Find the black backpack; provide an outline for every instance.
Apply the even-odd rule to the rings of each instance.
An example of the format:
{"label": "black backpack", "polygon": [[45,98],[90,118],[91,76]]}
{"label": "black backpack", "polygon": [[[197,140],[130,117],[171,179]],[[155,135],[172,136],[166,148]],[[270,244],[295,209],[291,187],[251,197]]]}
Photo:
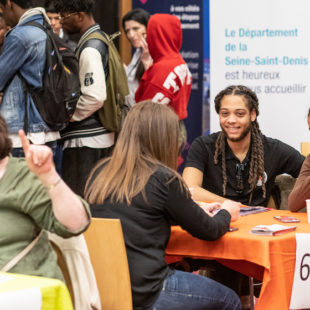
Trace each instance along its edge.
{"label": "black backpack", "polygon": [[[45,22],[44,26],[34,21],[30,21],[22,25],[24,26],[31,25],[39,28],[46,32],[46,62],[44,70],[43,83],[42,88],[38,89],[30,85],[22,78],[24,91],[29,92],[42,118],[51,130],[58,131],[66,127],[75,110],[77,102],[80,96],[79,70],[78,65],[78,61],[74,53],[58,35],[54,34],[49,24]],[[27,115],[25,115],[25,128],[27,132]]]}

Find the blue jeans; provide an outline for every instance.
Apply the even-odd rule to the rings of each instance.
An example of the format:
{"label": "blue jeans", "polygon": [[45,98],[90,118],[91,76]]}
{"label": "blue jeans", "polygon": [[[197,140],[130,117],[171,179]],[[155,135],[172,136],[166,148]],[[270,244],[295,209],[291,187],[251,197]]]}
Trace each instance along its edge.
{"label": "blue jeans", "polygon": [[161,292],[153,306],[149,309],[156,310],[204,310],[237,310],[241,309],[241,305],[240,300],[236,293],[230,289],[213,280],[206,277],[176,270],[173,274],[165,279]]}
{"label": "blue jeans", "polygon": [[[15,157],[25,157],[25,155],[22,147],[20,148],[13,148],[12,151],[12,156]],[[56,141],[52,141],[51,142],[47,142],[45,145],[49,146],[52,150],[54,158],[56,154],[57,143]]]}

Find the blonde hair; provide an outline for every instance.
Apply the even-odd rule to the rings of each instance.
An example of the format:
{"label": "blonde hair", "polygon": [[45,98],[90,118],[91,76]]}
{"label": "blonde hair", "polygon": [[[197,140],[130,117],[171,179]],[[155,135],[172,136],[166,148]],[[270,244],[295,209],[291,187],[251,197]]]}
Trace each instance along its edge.
{"label": "blonde hair", "polygon": [[121,202],[125,201],[130,205],[131,199],[141,192],[145,198],[144,188],[150,177],[158,168],[159,165],[163,165],[170,169],[183,185],[181,178],[176,172],[179,147],[179,128],[178,117],[170,107],[149,101],[145,101],[136,104],[130,111],[126,118],[111,157],[100,162],[93,170],[86,184],[85,197],[91,203],[103,203],[106,198],[110,199],[114,202]]}

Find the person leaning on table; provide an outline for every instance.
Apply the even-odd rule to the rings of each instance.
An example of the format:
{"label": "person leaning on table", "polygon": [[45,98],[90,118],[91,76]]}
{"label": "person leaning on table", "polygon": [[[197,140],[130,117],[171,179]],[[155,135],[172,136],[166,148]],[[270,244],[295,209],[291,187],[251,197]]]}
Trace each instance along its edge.
{"label": "person leaning on table", "polygon": [[[310,153],[306,158],[303,164],[299,175],[297,179],[293,189],[290,194],[288,198],[288,207],[290,211],[294,211],[295,212],[300,210],[306,207],[306,199],[310,199]],[[309,109],[307,118],[307,122],[310,130],[310,109]]]}
{"label": "person leaning on table", "polygon": [[205,211],[192,200],[189,192],[180,175],[176,172],[179,149],[179,126],[178,117],[172,109],[167,106],[147,101],[136,104],[128,113],[111,157],[98,164],[94,169],[86,186],[86,199],[92,204],[91,209],[93,217],[116,218],[121,219],[129,266],[134,310],[165,309],[216,309],[229,310],[240,309],[240,301],[237,295],[230,289],[206,277],[170,269],[165,260],[165,251],[170,235],[170,227],[172,222],[179,225],[194,236],[204,240],[216,240],[228,231],[231,220],[238,219],[240,204],[228,200],[222,204],[222,209],[213,217],[208,214],[208,210],[214,206],[208,205]]}
{"label": "person leaning on table", "polygon": [[219,116],[219,122],[222,130],[207,136],[202,136],[195,139],[190,148],[183,174],[183,178],[189,187],[193,188],[193,196],[195,200],[221,202],[225,199],[230,199],[246,205],[259,206],[267,206],[277,175],[286,173],[296,178],[300,171],[304,158],[297,150],[279,140],[267,137],[261,133],[257,118],[259,114],[259,100],[255,93],[247,87],[242,85],[232,85],[219,92],[215,99],[215,109]]}
{"label": "person leaning on table", "polygon": [[[192,188],[194,200],[221,202],[225,199],[229,199],[253,206],[267,206],[276,176],[281,174],[286,173],[296,178],[301,168],[304,158],[299,152],[290,146],[278,140],[267,137],[261,133],[257,118],[259,114],[259,100],[255,93],[247,87],[242,85],[232,85],[219,92],[215,98],[215,109],[219,116],[219,122],[222,130],[207,136],[202,136],[195,139],[190,148],[184,170],[183,177],[188,187]],[[211,273],[211,277],[235,290],[240,296],[249,296],[249,281],[247,277],[220,264],[215,261],[212,266],[215,271]]]}
{"label": "person leaning on table", "polygon": [[[89,206],[83,201],[65,184],[57,173],[52,159],[53,155],[51,150],[48,146],[30,144],[22,129],[19,134],[26,158],[13,158],[10,154],[12,143],[8,136],[6,124],[2,116],[0,116],[0,270],[28,245],[39,233],[43,229],[49,231],[66,238],[79,234],[86,230],[90,222]],[[18,262],[9,272],[63,279],[61,271],[57,264],[57,256],[48,240],[46,231],[44,231],[31,251]]]}

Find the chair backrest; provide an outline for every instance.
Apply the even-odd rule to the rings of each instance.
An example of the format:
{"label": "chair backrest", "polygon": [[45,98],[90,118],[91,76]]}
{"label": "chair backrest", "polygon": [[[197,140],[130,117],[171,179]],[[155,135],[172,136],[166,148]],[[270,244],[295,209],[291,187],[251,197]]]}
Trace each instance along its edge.
{"label": "chair backrest", "polygon": [[102,310],[132,310],[132,299],[130,277],[126,251],[121,224],[119,219],[113,219],[93,218],[90,226],[84,235],[88,248],[91,260],[95,274],[98,288],[100,293]]}
{"label": "chair backrest", "polygon": [[310,142],[301,142],[301,154],[305,156],[308,156],[306,155],[310,154]]}

